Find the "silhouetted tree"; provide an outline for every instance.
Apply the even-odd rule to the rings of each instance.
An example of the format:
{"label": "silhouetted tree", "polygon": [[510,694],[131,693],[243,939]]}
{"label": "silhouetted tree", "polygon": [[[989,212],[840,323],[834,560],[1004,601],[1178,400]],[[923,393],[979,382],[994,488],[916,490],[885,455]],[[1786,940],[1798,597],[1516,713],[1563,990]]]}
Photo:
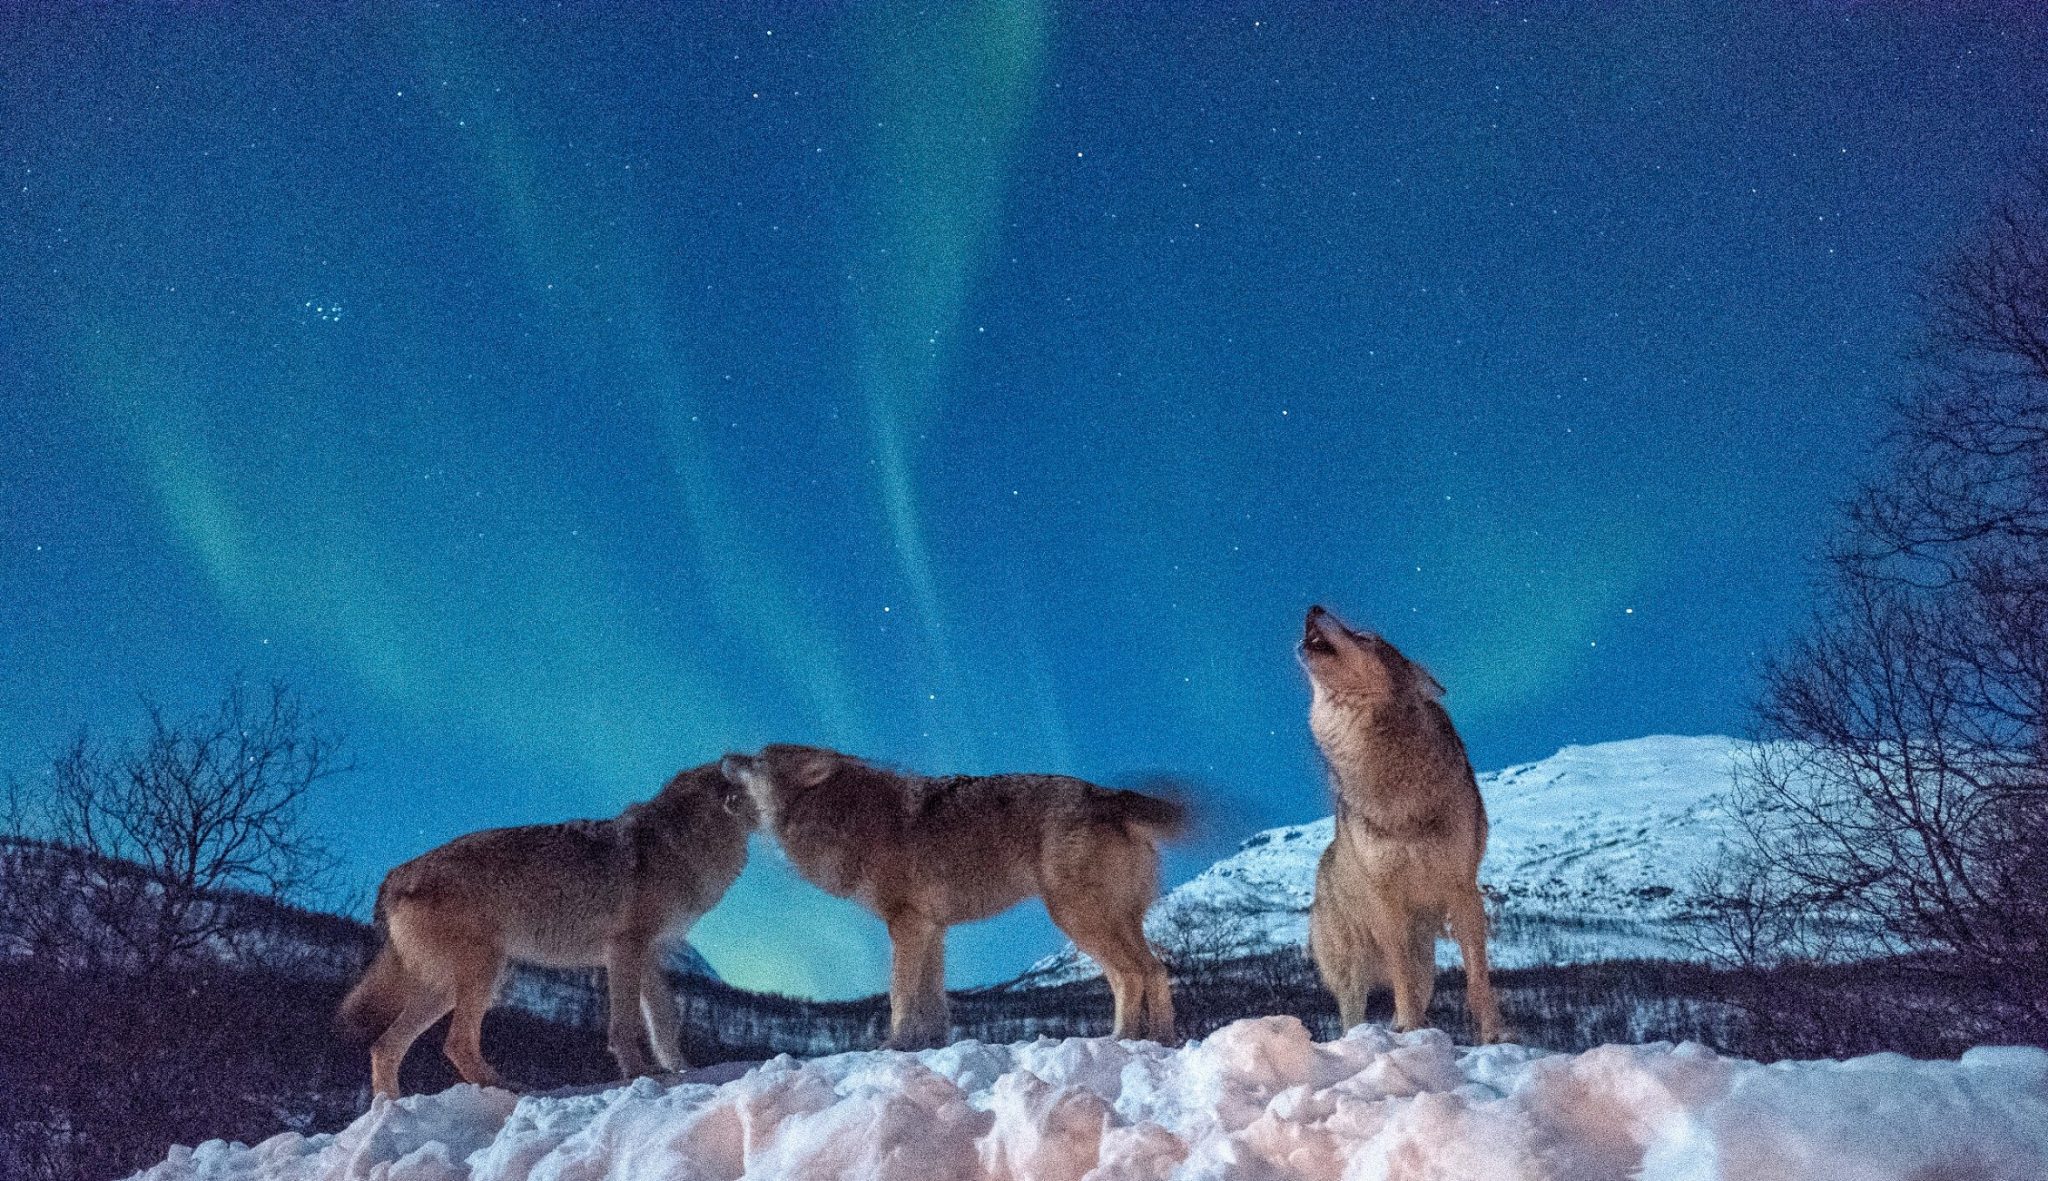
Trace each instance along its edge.
{"label": "silhouetted tree", "polygon": [[331,1074],[324,1015],[339,993],[277,972],[268,945],[280,944],[276,902],[318,881],[331,863],[300,816],[308,791],[347,765],[338,739],[321,727],[294,692],[280,682],[254,696],[236,685],[212,711],[182,719],[146,702],[147,730],[131,744],[104,745],[83,734],[54,758],[40,791],[11,783],[7,803],[9,839],[0,842],[0,989],[10,1014],[0,1042],[0,1175],[57,1178],[118,1175],[161,1155],[168,1143],[260,1130],[275,1121],[280,1097],[316,1089]]}
{"label": "silhouetted tree", "polygon": [[0,928],[44,961],[67,965],[116,961],[124,968],[148,971],[200,954],[231,955],[238,932],[238,912],[218,902],[221,891],[237,891],[283,900],[320,881],[333,865],[325,849],[301,822],[305,796],[322,780],[349,768],[339,738],[321,727],[295,691],[278,681],[256,696],[233,685],[213,711],[179,719],[146,701],[147,731],[138,742],[108,748],[82,732],[52,763],[46,791],[30,794],[18,783],[11,786],[10,827],[18,835],[43,839],[39,854],[0,862],[0,873],[12,878],[0,899]]}
{"label": "silhouetted tree", "polygon": [[1867,940],[1982,992],[2028,1037],[2048,1031],[2048,676],[2048,166],[2043,166],[1993,212],[1927,285],[1920,383],[1898,406],[1882,474],[1851,498],[1844,532],[1829,558],[1822,606],[1805,635],[1768,668],[1760,715],[1767,742],[1747,769],[1739,791],[1745,834],[1723,883],[1721,916],[1748,925],[1757,951],[1811,955],[1832,934]]}

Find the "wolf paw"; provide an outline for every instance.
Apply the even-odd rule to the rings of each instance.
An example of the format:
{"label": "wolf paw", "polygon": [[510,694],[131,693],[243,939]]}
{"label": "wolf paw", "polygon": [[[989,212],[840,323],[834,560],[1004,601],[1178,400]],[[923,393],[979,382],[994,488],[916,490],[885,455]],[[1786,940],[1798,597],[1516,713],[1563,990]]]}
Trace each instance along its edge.
{"label": "wolf paw", "polygon": [[906,1032],[888,1037],[882,1044],[881,1048],[889,1050],[908,1051],[918,1051],[939,1048],[949,1044],[944,1034],[929,1032]]}

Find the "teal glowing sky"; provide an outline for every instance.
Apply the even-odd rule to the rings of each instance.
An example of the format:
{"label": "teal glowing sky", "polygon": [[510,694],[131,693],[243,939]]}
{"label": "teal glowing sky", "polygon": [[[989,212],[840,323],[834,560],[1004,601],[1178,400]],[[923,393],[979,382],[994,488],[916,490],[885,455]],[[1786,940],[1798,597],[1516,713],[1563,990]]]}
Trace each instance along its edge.
{"label": "teal glowing sky", "polygon": [[[1202,786],[1205,832],[1168,859],[1177,880],[1257,828],[1319,815],[1324,798],[1290,645],[1312,600],[1376,627],[1436,672],[1481,767],[1644,732],[1741,731],[1756,658],[1797,625],[1811,554],[1903,379],[1915,280],[2023,155],[2048,144],[2048,23],[2022,5],[1709,4],[1634,16],[1601,4],[1063,6],[834,5],[344,7],[4,5],[0,24],[0,770],[26,775],[77,725],[132,726],[136,693],[204,702],[234,673],[289,676],[347,732],[362,764],[317,810],[361,890],[392,863],[469,828],[610,813],[680,767],[771,740],[824,743],[927,771],[1052,770],[1115,782],[1167,770]],[[766,846],[698,942],[734,982],[841,996],[886,983],[881,924],[800,885]],[[1057,945],[1038,907],[953,935],[954,982],[1001,979]]]}

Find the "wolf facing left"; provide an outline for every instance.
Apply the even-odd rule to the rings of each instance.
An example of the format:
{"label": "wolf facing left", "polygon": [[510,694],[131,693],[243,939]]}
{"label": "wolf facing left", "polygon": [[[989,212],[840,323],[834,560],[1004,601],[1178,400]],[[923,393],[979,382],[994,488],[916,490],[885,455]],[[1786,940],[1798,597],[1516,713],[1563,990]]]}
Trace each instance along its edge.
{"label": "wolf facing left", "polygon": [[742,870],[757,816],[751,799],[710,764],[676,774],[652,800],[632,805],[617,817],[489,830],[462,836],[398,866],[385,877],[375,906],[386,944],[336,1014],[341,1030],[372,1042],[371,1075],[376,1094],[397,1097],[399,1065],[416,1038],[453,1010],[444,1050],[466,1082],[503,1085],[481,1051],[481,1027],[509,960],[554,967],[605,967],[609,999],[608,1045],[626,1078],[651,1072],[641,1037],[643,1021],[654,1059],[666,1071],[683,1068],[678,1013],[657,952],[661,942],[678,939],[720,899]]}

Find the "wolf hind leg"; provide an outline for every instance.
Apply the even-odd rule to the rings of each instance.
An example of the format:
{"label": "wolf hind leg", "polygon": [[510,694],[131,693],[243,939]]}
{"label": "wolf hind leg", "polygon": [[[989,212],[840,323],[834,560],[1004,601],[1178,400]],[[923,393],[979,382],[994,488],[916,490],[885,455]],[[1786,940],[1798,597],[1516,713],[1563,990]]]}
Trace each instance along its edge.
{"label": "wolf hind leg", "polygon": [[1178,1041],[1171,984],[1167,970],[1147,944],[1146,948],[1147,968],[1144,984],[1144,1004],[1149,1038],[1163,1045],[1175,1045]]}
{"label": "wolf hind leg", "polygon": [[1164,968],[1143,938],[1141,930],[1122,933],[1107,933],[1083,929],[1082,937],[1076,939],[1076,946],[1100,964],[1111,987],[1114,1005],[1112,1035],[1121,1040],[1152,1040],[1171,1045],[1174,1034],[1170,983]]}
{"label": "wolf hind leg", "polygon": [[373,1093],[391,1098],[400,1096],[399,1069],[407,1052],[423,1033],[451,1010],[454,1001],[443,992],[426,982],[417,982],[402,1001],[398,1014],[375,1040],[371,1048],[371,1072]]}
{"label": "wolf hind leg", "polygon": [[924,1040],[928,1045],[943,1046],[951,1041],[950,1002],[945,988],[944,975],[946,927],[941,924],[928,943],[920,964],[919,1023],[924,1031]]}
{"label": "wolf hind leg", "polygon": [[405,983],[399,1013],[372,1045],[372,1081],[377,1094],[398,1096],[398,1070],[407,1051],[430,1026],[454,1010],[442,1049],[466,1082],[495,1083],[495,1075],[482,1058],[480,1042],[482,1011],[488,1008],[502,959],[494,942],[459,910],[429,905],[399,905],[387,917],[387,949],[399,959]]}
{"label": "wolf hind leg", "polygon": [[444,1052],[464,1081],[483,1086],[502,1087],[505,1083],[483,1055],[481,1038],[483,1018],[494,1001],[504,963],[503,958],[493,948],[478,946],[460,955],[454,961],[453,1014],[444,1043]]}
{"label": "wolf hind leg", "polygon": [[[1170,1045],[1174,1035],[1171,990],[1166,971],[1146,939],[1142,920],[1150,900],[1150,889],[1114,889],[1096,873],[1068,866],[1046,883],[1043,896],[1048,914],[1058,928],[1103,969],[1113,996],[1112,1036],[1125,1040],[1154,1040]],[[1113,850],[1102,857],[1101,867],[1118,864]],[[1153,855],[1146,844],[1139,854],[1149,860]]]}
{"label": "wolf hind leg", "polygon": [[1152,838],[1121,824],[1094,824],[1052,852],[1044,869],[1040,892],[1050,918],[1076,945],[1102,967],[1114,996],[1113,1037],[1130,1040],[1151,1040],[1170,1045],[1175,1039],[1173,1000],[1169,975],[1145,936],[1144,918],[1157,893],[1158,853]]}

